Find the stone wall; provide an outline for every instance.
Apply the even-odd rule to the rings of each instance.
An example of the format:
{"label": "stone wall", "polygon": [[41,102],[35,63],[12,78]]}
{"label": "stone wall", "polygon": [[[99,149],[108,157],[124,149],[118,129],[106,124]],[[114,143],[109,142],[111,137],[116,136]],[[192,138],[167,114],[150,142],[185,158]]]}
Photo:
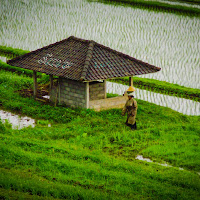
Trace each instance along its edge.
{"label": "stone wall", "polygon": [[89,85],[89,97],[90,101],[93,100],[97,100],[106,98],[106,89],[105,87],[106,81],[102,82],[98,82],[96,81],[94,82],[90,82]]}
{"label": "stone wall", "polygon": [[91,109],[95,109],[93,110],[98,111],[114,108],[123,108],[128,98],[126,97],[128,96],[118,96],[120,97],[106,98],[107,99],[94,100],[89,102],[89,108]]}
{"label": "stone wall", "polygon": [[[126,102],[127,98],[127,96],[122,96],[111,98],[106,98],[106,88],[105,86],[106,82],[97,82],[85,83],[71,80],[63,78],[59,78],[59,82],[57,86],[53,86],[53,87],[50,93],[50,101],[71,106],[74,107],[78,107],[94,109],[96,111],[104,110],[114,108],[123,108]],[[89,101],[89,106],[86,100],[87,98]],[[89,92],[89,95],[86,95],[86,92]]]}
{"label": "stone wall", "polygon": [[57,97],[57,103],[68,105],[74,107],[86,107],[86,83],[84,83],[67,79],[63,78],[59,78],[59,82],[60,88],[59,86],[55,87],[54,85],[50,94],[50,101],[56,102],[55,101]]}

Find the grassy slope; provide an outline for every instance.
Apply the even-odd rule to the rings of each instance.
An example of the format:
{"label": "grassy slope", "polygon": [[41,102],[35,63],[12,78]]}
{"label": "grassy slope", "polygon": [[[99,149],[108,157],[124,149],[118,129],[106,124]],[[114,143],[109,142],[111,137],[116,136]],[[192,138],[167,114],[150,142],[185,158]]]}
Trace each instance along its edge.
{"label": "grassy slope", "polygon": [[15,58],[15,57],[23,55],[26,53],[27,53],[31,52],[27,50],[15,49],[17,48],[8,47],[0,45],[0,55],[9,59]]}
{"label": "grassy slope", "polygon": [[[32,99],[22,98],[19,94],[14,92],[19,89],[25,87],[29,87],[32,83],[32,78],[26,77],[1,70],[0,73],[0,102],[3,108],[45,120],[51,120],[53,127],[47,127],[45,122],[35,128],[27,128],[20,130],[13,130],[0,124],[0,172],[0,197],[6,199],[17,199],[12,196],[20,196],[24,198],[38,199],[40,197],[46,198],[69,199],[90,199],[93,197],[96,199],[198,199],[200,195],[200,188],[199,177],[194,171],[200,171],[199,155],[199,137],[200,129],[199,122],[200,118],[183,115],[164,107],[157,106],[153,104],[138,100],[139,109],[137,117],[138,127],[138,131],[132,131],[124,125],[125,117],[121,117],[121,111],[117,109],[110,110],[97,113],[93,111],[82,109],[73,109],[61,107],[54,107],[37,102]],[[182,171],[177,168],[164,167],[159,165],[135,160],[136,155],[141,154],[158,162],[167,161],[173,166],[182,167],[187,170]]]}

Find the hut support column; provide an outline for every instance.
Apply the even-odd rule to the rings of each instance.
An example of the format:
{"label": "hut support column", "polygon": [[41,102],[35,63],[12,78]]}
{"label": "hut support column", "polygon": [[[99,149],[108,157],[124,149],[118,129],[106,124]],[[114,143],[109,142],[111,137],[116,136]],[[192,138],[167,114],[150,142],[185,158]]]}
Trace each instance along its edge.
{"label": "hut support column", "polygon": [[33,71],[33,94],[34,98],[36,98],[37,90],[37,72],[35,71]]}
{"label": "hut support column", "polygon": [[104,90],[105,94],[104,96],[105,100],[107,97],[106,88],[107,90],[106,85],[106,80],[104,80]]}
{"label": "hut support column", "polygon": [[50,81],[50,91],[53,87],[53,75],[49,75]]}
{"label": "hut support column", "polygon": [[86,84],[85,98],[86,102],[86,109],[90,108],[89,107],[89,82],[84,83]]}
{"label": "hut support column", "polygon": [[58,87],[57,85],[58,89],[58,99],[59,105],[61,103],[60,98],[61,94],[61,90],[60,86],[61,82],[61,78],[59,76],[58,83]]}
{"label": "hut support column", "polygon": [[129,77],[129,86],[132,86],[133,88],[133,77]]}

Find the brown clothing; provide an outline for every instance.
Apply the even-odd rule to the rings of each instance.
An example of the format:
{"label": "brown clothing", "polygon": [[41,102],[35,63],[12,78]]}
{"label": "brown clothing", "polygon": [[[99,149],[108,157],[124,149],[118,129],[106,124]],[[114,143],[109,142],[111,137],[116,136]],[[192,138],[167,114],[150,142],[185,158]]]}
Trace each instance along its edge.
{"label": "brown clothing", "polygon": [[127,123],[131,125],[134,125],[135,123],[136,116],[137,112],[137,103],[135,99],[133,98],[132,97],[129,101],[128,99],[122,111],[122,115],[125,115],[126,111],[127,113]]}

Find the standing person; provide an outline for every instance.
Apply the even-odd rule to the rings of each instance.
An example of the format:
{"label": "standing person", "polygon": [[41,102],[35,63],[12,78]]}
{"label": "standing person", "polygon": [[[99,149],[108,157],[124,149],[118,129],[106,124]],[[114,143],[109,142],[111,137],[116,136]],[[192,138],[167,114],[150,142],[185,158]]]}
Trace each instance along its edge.
{"label": "standing person", "polygon": [[126,125],[131,127],[131,129],[137,129],[136,122],[137,107],[137,103],[135,99],[134,98],[133,91],[132,93],[128,94],[128,99],[122,111],[122,115],[124,116],[127,111],[127,119],[125,125],[126,123]]}

